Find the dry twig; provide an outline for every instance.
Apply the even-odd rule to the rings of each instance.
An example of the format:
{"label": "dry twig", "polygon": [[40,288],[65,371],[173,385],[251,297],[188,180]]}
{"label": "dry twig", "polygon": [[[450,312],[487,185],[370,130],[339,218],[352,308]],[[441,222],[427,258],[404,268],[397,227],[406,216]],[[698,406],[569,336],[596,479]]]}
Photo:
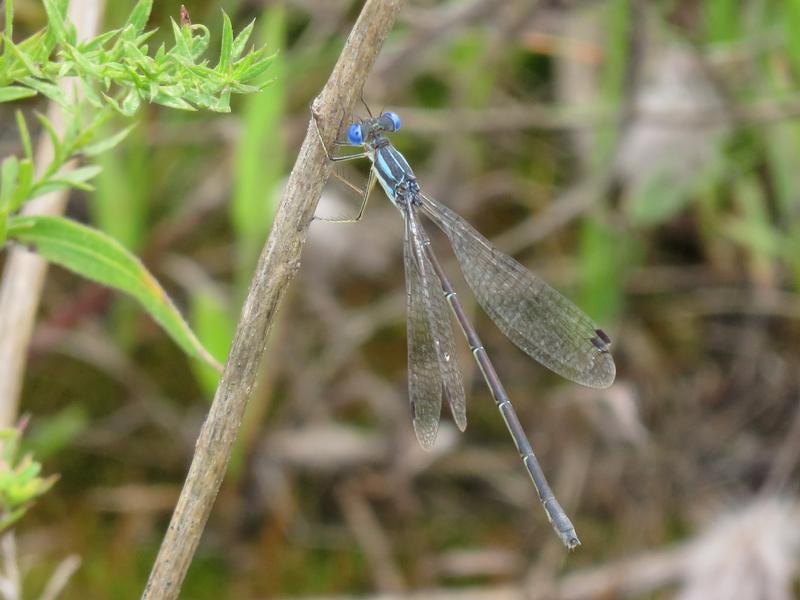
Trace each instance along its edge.
{"label": "dry twig", "polygon": [[[176,598],[219,489],[249,396],[253,390],[273,320],[284,293],[299,268],[302,248],[323,186],[332,171],[311,120],[303,144],[277,211],[272,231],[260,257],[241,315],[228,360],[208,416],[200,433],[191,467],[143,595],[147,599]],[[321,136],[326,144],[332,144],[341,122],[357,100],[369,72],[400,8],[401,0],[369,0],[365,5],[348,39],[329,80],[314,104],[314,109],[319,118]]]}

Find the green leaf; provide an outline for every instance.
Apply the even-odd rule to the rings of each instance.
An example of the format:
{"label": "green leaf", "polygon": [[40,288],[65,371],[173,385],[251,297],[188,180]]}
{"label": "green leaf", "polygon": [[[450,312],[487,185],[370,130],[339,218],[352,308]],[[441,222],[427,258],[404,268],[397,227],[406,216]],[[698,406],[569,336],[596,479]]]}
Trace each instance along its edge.
{"label": "green leaf", "polygon": [[136,257],[115,240],[101,232],[65,218],[35,215],[13,216],[9,221],[8,237],[32,248],[43,257],[89,279],[129,294],[138,300],[145,309],[187,353],[208,363],[216,368],[221,368],[218,363],[202,345],[182,318],[178,310],[156,280]]}
{"label": "green leaf", "polygon": [[37,476],[38,476],[41,471],[41,465],[38,463],[33,461],[32,456],[29,454],[25,456],[16,469],[17,473],[18,481],[23,484],[28,482]]}
{"label": "green leaf", "polygon": [[23,443],[26,450],[33,451],[39,459],[45,459],[67,449],[89,429],[91,422],[85,408],[77,403],[67,405],[56,413],[45,416],[37,417],[35,425],[25,437]]}
{"label": "green leaf", "polygon": [[137,47],[141,48],[142,52],[147,53],[148,51],[147,46],[144,45],[146,41],[153,37],[156,33],[156,29],[139,34],[135,39],[134,43]]}
{"label": "green leaf", "polygon": [[140,33],[146,25],[150,15],[152,7],[152,0],[139,0],[131,12],[125,25],[126,26],[132,26],[136,34]]}
{"label": "green leaf", "polygon": [[242,82],[246,82],[256,78],[267,70],[270,66],[277,53],[273,53],[266,56],[262,56],[266,53],[264,49],[251,53],[256,57],[249,67],[241,73],[239,77]]}
{"label": "green leaf", "polygon": [[132,88],[125,97],[121,105],[122,112],[127,116],[133,116],[140,106],[141,98],[138,92],[135,88]]}
{"label": "green leaf", "polygon": [[228,74],[231,67],[231,54],[233,42],[233,36],[232,25],[230,19],[223,9],[223,28],[219,61],[216,69],[219,73]]}
{"label": "green leaf", "polygon": [[11,85],[10,86],[0,87],[0,102],[7,102],[30,97],[35,96],[37,92],[34,90],[26,87]]}
{"label": "green leaf", "polygon": [[20,519],[27,512],[28,506],[23,506],[12,511],[0,514],[0,532],[3,531]]}
{"label": "green leaf", "polygon": [[[13,26],[13,17],[14,13],[13,4],[13,0],[6,0],[5,5],[5,22],[4,41],[12,40]],[[7,47],[4,47],[4,56],[7,52]]]}
{"label": "green leaf", "polygon": [[136,124],[135,123],[108,137],[82,149],[82,154],[89,156],[95,156],[105,152],[117,146],[120,142],[124,140]]}
{"label": "green leaf", "polygon": [[88,165],[58,174],[58,179],[76,187],[93,178],[100,172],[101,168],[95,165]]}
{"label": "green leaf", "polygon": [[17,210],[22,203],[30,199],[34,172],[33,163],[32,159],[26,157],[19,162],[19,170],[17,186],[13,195],[10,201],[9,212],[13,212]]}
{"label": "green leaf", "polygon": [[31,139],[27,124],[22,111],[18,110],[15,113],[15,117],[19,131],[25,155],[27,158],[32,159],[33,157]]}
{"label": "green leaf", "polygon": [[[149,176],[152,172],[152,149],[141,131],[134,131],[126,143],[126,147],[104,152],[96,158],[103,170],[93,182],[96,189],[91,195],[89,206],[92,224],[122,243],[127,248],[135,250],[141,247],[148,234],[147,225],[152,182]],[[127,310],[122,308],[114,313],[125,320],[125,316],[119,313]],[[117,322],[122,329],[127,328],[127,324]],[[131,304],[126,304],[126,308],[132,308]]]}
{"label": "green leaf", "polygon": [[[66,20],[65,27],[67,35],[66,41],[66,45],[70,46],[74,46],[77,42],[77,27],[72,23]],[[66,15],[66,9],[65,12]]]}
{"label": "green leaf", "polygon": [[208,47],[210,39],[210,32],[204,25],[196,24],[187,29],[190,33],[191,45],[191,56],[192,60],[198,59]]}
{"label": "green leaf", "polygon": [[617,232],[601,219],[590,217],[583,222],[580,235],[579,271],[580,275],[578,279],[581,283],[581,290],[579,306],[602,322],[613,320],[622,312],[624,299],[620,283],[624,278],[626,264],[630,263],[636,252],[636,245],[629,240],[622,239]]}
{"label": "green leaf", "polygon": [[92,82],[87,78],[81,76],[81,86],[83,90],[85,99],[90,105],[96,109],[102,109],[104,106],[102,99],[97,92]]}
{"label": "green leaf", "polygon": [[[232,222],[237,234],[236,238],[239,246],[238,257],[237,284],[242,288],[250,278],[249,272],[254,268],[259,249],[272,224],[279,196],[280,183],[284,176],[286,156],[286,140],[281,126],[286,114],[287,93],[283,73],[287,69],[284,59],[280,56],[272,64],[280,81],[271,94],[256,94],[249,96],[243,104],[241,133],[237,139],[234,166],[234,184],[230,208]],[[284,43],[286,36],[286,10],[276,4],[265,11],[259,21],[256,38],[276,47]],[[270,161],[264,161],[262,156],[271,156]],[[270,52],[271,48],[265,47],[264,54]]]}
{"label": "green leaf", "polygon": [[[192,296],[190,306],[190,320],[199,337],[207,348],[219,359],[223,359],[227,356],[236,326],[235,320],[231,318],[231,313],[224,299],[224,295],[216,292],[211,286],[201,286]],[[212,395],[218,383],[220,374],[206,365],[196,362],[192,367],[196,377],[207,394]]]}
{"label": "green leaf", "polygon": [[100,172],[101,168],[95,165],[90,165],[62,173],[44,180],[34,186],[33,192],[31,197],[35,197],[58,190],[68,188],[75,188],[90,192],[94,188],[86,182],[94,177]]}
{"label": "green leaf", "polygon": [[[90,60],[75,47],[68,46],[65,51],[74,64],[77,72],[94,77],[98,77],[101,65],[97,65]],[[65,59],[64,63],[62,66],[62,72],[67,67],[69,67],[69,61]],[[60,77],[66,76],[66,72],[60,73]]]}
{"label": "green leaf", "polygon": [[688,179],[675,183],[674,177],[656,172],[641,184],[635,187],[626,205],[626,213],[632,222],[640,226],[656,226],[673,218],[686,207],[690,200],[690,187],[694,182]]}
{"label": "green leaf", "polygon": [[123,116],[127,116],[120,105],[120,103],[114,98],[104,93],[102,95],[104,99],[108,104],[110,106],[116,111]]}
{"label": "green leaf", "polygon": [[242,54],[254,28],[255,22],[254,18],[236,37],[232,43],[231,56],[234,60],[239,58]]}
{"label": "green leaf", "polygon": [[175,47],[169,52],[188,59],[191,59],[191,51],[188,45],[187,40],[183,33],[183,28],[176,23],[174,19],[170,19],[173,31],[175,42]]}
{"label": "green leaf", "polygon": [[10,38],[6,38],[4,41],[6,48],[15,58],[19,60],[30,74],[37,77],[43,77],[41,70],[28,53],[22,46],[26,45],[23,41],[22,45],[18,46],[12,42]]}
{"label": "green leaf", "polygon": [[36,119],[40,122],[47,133],[54,151],[54,158],[49,168],[50,169],[56,169],[63,161],[63,156],[64,150],[62,142],[51,121],[43,113],[35,112]]}
{"label": "green leaf", "polygon": [[105,44],[120,33],[123,29],[112,29],[89,40],[82,42],[77,45],[77,48],[81,53],[86,54],[90,52],[98,50]]}
{"label": "green leaf", "polygon": [[171,96],[159,91],[151,100],[152,102],[173,108],[190,111],[195,111],[196,108],[178,96]]}
{"label": "green leaf", "polygon": [[66,44],[68,39],[68,33],[66,27],[65,11],[61,8],[62,3],[55,0],[43,0],[44,6],[47,14],[48,22],[48,32],[52,33],[58,43],[62,44]]}
{"label": "green leaf", "polygon": [[62,89],[54,84],[31,77],[23,77],[19,80],[24,84],[35,90],[50,99],[56,102],[64,108],[69,108],[72,104]]}
{"label": "green leaf", "polygon": [[753,222],[746,219],[732,218],[723,225],[722,230],[724,234],[753,251],[772,256],[779,256],[783,242],[780,232],[766,223]]}
{"label": "green leaf", "polygon": [[224,91],[213,101],[205,105],[210,109],[216,112],[227,113],[231,112],[230,105],[230,91]]}
{"label": "green leaf", "polygon": [[17,184],[18,173],[19,169],[19,161],[16,156],[12,155],[4,159],[0,168],[0,211],[9,205]]}

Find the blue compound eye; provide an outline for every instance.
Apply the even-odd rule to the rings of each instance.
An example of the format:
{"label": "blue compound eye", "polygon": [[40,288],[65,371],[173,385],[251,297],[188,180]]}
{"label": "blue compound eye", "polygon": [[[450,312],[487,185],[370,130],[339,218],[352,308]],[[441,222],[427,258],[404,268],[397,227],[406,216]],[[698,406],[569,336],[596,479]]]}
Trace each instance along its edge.
{"label": "blue compound eye", "polygon": [[353,123],[348,127],[347,136],[350,143],[359,145],[363,143],[363,134],[361,125],[357,123]]}
{"label": "blue compound eye", "polygon": [[399,130],[401,126],[401,122],[400,118],[395,112],[388,111],[383,114],[392,122],[393,128],[389,131],[395,131]]}

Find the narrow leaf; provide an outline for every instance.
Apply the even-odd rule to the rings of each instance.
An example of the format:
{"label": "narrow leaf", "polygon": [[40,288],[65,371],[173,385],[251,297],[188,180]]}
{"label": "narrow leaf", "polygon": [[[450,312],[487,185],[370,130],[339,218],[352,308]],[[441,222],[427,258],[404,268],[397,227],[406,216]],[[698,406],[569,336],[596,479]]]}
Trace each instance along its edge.
{"label": "narrow leaf", "polygon": [[133,116],[136,111],[139,107],[141,102],[141,98],[138,92],[135,88],[132,88],[125,97],[121,105],[123,113],[127,116]]}
{"label": "narrow leaf", "polygon": [[30,97],[35,96],[37,92],[34,90],[26,87],[11,85],[10,86],[0,87],[0,102],[7,102]]}
{"label": "narrow leaf", "polygon": [[[273,53],[265,57],[256,59],[240,76],[240,80],[244,83],[256,78],[267,70],[270,66],[277,53]],[[258,51],[252,54],[257,54],[262,51]]]}
{"label": "narrow leaf", "polygon": [[96,165],[88,165],[58,174],[58,180],[77,186],[95,177],[100,172],[101,168]]}
{"label": "narrow leaf", "polygon": [[210,32],[207,27],[201,24],[196,24],[186,30],[191,40],[191,55],[193,61],[197,59],[207,50],[210,39]]}
{"label": "narrow leaf", "polygon": [[12,155],[4,159],[0,168],[0,210],[3,210],[9,203],[16,188],[19,168],[19,161],[16,156]]}
{"label": "narrow leaf", "polygon": [[[208,289],[206,285],[202,286],[191,295],[189,319],[194,331],[213,355],[219,359],[223,359],[227,356],[236,326],[235,320],[231,318],[231,312],[225,302],[223,294],[219,294],[213,289]],[[206,365],[199,363],[193,363],[193,372],[203,388],[212,396],[221,375]]]}
{"label": "narrow leaf", "polygon": [[124,140],[136,124],[132,124],[113,135],[105,139],[84,147],[82,153],[88,156],[94,156],[107,151],[117,146],[120,142]]}
{"label": "narrow leaf", "polygon": [[190,111],[194,111],[197,109],[181,98],[176,96],[170,96],[162,92],[159,92],[150,100],[154,103],[173,108]]}
{"label": "narrow leaf", "polygon": [[20,161],[17,186],[10,202],[9,212],[14,212],[20,207],[22,203],[30,199],[34,172],[32,158],[25,158]]}
{"label": "narrow leaf", "polygon": [[9,221],[8,237],[29,247],[48,260],[64,267],[84,277],[129,294],[138,300],[145,309],[187,353],[219,369],[219,364],[202,345],[183,319],[175,306],[157,281],[137,258],[114,239],[99,231],[62,217],[25,215],[12,217]]}
{"label": "narrow leaf", "polygon": [[31,194],[31,198],[40,196],[44,194],[67,188],[73,188],[91,192],[94,188],[87,182],[94,177],[100,172],[100,167],[95,165],[91,165],[63,173],[43,180],[34,186]]}
{"label": "narrow leaf", "polygon": [[89,79],[81,76],[81,86],[86,100],[93,108],[102,109],[104,105],[102,99],[95,89],[95,87]]}
{"label": "narrow leaf", "polygon": [[171,23],[176,46],[169,52],[186,58],[191,58],[191,51],[183,34],[182,29],[172,18]]}
{"label": "narrow leaf", "polygon": [[27,124],[22,111],[18,110],[14,112],[19,132],[25,155],[29,159],[33,158],[31,139]]}
{"label": "narrow leaf", "polygon": [[89,40],[82,42],[77,45],[78,50],[82,53],[85,54],[89,52],[99,50],[103,45],[121,32],[121,29],[111,29]]}
{"label": "narrow leaf", "polygon": [[242,54],[254,28],[255,20],[254,18],[236,37],[232,44],[231,53],[232,59],[238,59]]}
{"label": "narrow leaf", "polygon": [[62,89],[55,85],[32,77],[24,77],[19,79],[24,84],[32,88],[48,98],[54,101],[63,107],[68,108],[71,104],[67,96]]}
{"label": "narrow leaf", "polygon": [[223,9],[223,28],[219,61],[216,69],[219,73],[226,74],[229,72],[231,65],[231,53],[233,41],[233,36],[232,25],[230,19]]}
{"label": "narrow leaf", "polygon": [[[14,7],[13,0],[6,0],[5,5],[5,24],[4,39],[8,41],[8,40],[12,40]],[[7,46],[4,49],[4,56],[7,51]]]}
{"label": "narrow leaf", "polygon": [[126,27],[130,25],[134,28],[134,32],[138,35],[143,30],[146,25],[150,15],[152,7],[152,0],[139,0],[131,12],[125,25]]}
{"label": "narrow leaf", "polygon": [[65,24],[65,15],[61,8],[56,0],[44,0],[44,6],[47,14],[48,22],[48,30],[55,37],[56,41],[63,44],[67,42],[68,34]]}
{"label": "narrow leaf", "polygon": [[24,41],[20,46],[14,44],[10,38],[6,38],[4,41],[7,50],[24,65],[25,69],[32,75],[38,77],[43,77],[41,71],[29,54],[22,46],[26,45]]}
{"label": "narrow leaf", "polygon": [[[61,165],[63,153],[64,151],[62,142],[51,121],[43,114],[35,111],[35,115],[47,133],[54,151],[54,157],[51,164]],[[57,166],[53,168],[58,168]]]}
{"label": "narrow leaf", "polygon": [[123,116],[125,114],[123,110],[118,101],[114,98],[104,93],[102,95],[105,101],[116,111]]}

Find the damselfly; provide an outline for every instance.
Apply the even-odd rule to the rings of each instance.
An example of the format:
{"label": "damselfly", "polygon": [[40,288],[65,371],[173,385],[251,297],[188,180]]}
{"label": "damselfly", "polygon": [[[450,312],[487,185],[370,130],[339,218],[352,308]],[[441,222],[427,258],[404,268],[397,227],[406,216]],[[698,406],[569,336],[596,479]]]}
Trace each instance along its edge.
{"label": "damselfly", "polygon": [[512,258],[495,249],[486,239],[453,211],[423,193],[410,166],[385,135],[400,129],[400,117],[391,111],[351,124],[347,131],[348,141],[336,145],[358,147],[363,151],[343,156],[327,156],[332,162],[368,158],[372,164],[360,208],[355,218],[339,222],[355,222],[361,218],[374,185],[378,182],[405,220],[404,261],[407,292],[407,316],[409,395],[413,425],[419,443],[425,448],[432,447],[437,433],[443,396],[447,399],[456,425],[463,431],[466,426],[465,394],[461,374],[455,359],[455,345],[447,308],[449,304],[465,336],[474,357],[520,454],[550,521],[564,544],[571,550],[580,544],[573,525],[554,496],[495,369],[432,249],[430,240],[419,217],[422,213],[437,225],[448,237],[469,286],[484,310],[507,337],[538,362],[570,380],[589,387],[604,388],[611,385],[615,377],[615,364],[609,352],[610,338],[579,308]]}

